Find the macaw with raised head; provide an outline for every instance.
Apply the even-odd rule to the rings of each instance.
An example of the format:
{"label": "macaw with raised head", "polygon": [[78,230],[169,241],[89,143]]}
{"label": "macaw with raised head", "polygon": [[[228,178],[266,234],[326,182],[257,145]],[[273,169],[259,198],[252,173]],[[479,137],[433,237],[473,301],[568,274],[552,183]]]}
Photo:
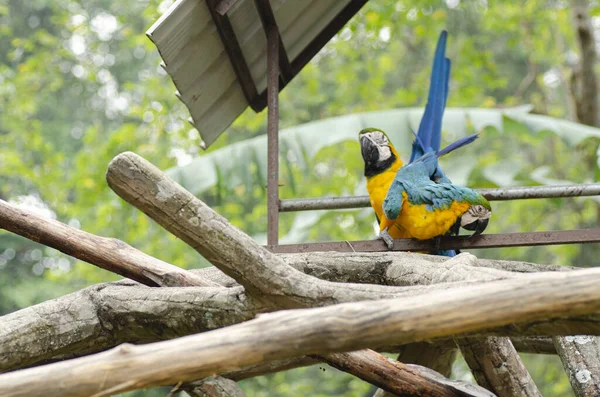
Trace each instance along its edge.
{"label": "macaw with raised head", "polygon": [[[372,128],[362,130],[359,134],[361,150],[365,164],[365,175],[367,179],[367,188],[370,198],[371,205],[376,213],[382,235],[389,247],[392,238],[404,238],[415,237],[398,222],[392,222],[385,215],[383,208],[383,202],[398,170],[402,167],[402,163],[395,149],[383,131]],[[427,105],[414,141],[410,161],[411,163],[429,153],[435,153],[439,150],[441,143],[441,122],[447,98],[450,69],[450,60],[445,55],[447,32],[443,31],[440,36],[435,53],[430,83]],[[437,183],[452,183],[438,166],[436,157],[435,168],[429,176],[430,180]],[[457,251],[451,250],[443,250],[430,253],[439,255],[452,256],[456,255]],[[457,234],[459,224],[455,224],[446,232],[441,234]],[[411,207],[406,206],[402,214],[410,214]],[[466,221],[464,226],[468,229],[471,222]],[[420,206],[413,209],[420,212]],[[466,214],[465,219],[469,218],[471,214]],[[438,210],[437,216],[445,216],[440,214]],[[416,212],[413,217],[418,217]]]}
{"label": "macaw with raised head", "polygon": [[438,158],[452,151],[473,141],[477,138],[477,134],[473,134],[459,140],[438,152],[428,152],[418,159],[400,168],[395,177],[383,202],[384,217],[380,220],[380,236],[391,249],[393,245],[393,241],[388,231],[390,227],[403,229],[412,237],[422,240],[430,239],[449,234],[458,234],[459,227],[474,231],[474,235],[481,234],[487,226],[491,213],[491,207],[487,199],[475,190],[461,186],[443,182],[437,183],[431,179],[439,170]]}

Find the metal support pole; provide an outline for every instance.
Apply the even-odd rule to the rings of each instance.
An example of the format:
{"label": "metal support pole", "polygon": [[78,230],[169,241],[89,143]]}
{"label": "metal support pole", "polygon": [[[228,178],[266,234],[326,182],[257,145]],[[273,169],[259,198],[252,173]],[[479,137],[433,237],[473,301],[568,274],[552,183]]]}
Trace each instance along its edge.
{"label": "metal support pole", "polygon": [[279,158],[278,123],[279,119],[278,104],[279,82],[279,34],[276,26],[269,26],[267,37],[267,91],[268,121],[267,134],[268,132],[267,198],[268,222],[267,239],[268,245],[278,245],[279,199],[278,191],[279,185],[279,166],[278,162]]}

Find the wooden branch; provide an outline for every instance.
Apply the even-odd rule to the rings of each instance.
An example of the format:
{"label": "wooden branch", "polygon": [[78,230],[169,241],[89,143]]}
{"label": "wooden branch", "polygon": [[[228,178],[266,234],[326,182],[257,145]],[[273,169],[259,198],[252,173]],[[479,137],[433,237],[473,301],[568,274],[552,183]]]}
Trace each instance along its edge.
{"label": "wooden branch", "polygon": [[0,317],[0,372],[20,368],[45,361],[61,359],[89,354],[108,349],[124,342],[145,343],[174,338],[230,325],[253,319],[257,313],[264,312],[267,308],[247,299],[241,287],[233,288],[148,288],[129,282],[120,282],[95,285],[58,299],[52,300]]}
{"label": "wooden branch", "polygon": [[493,392],[499,397],[513,397],[517,396],[536,397],[542,397],[540,393],[512,344],[508,338],[488,337],[486,338],[460,338],[457,342],[464,358],[471,370],[478,384]]}
{"label": "wooden branch", "polygon": [[554,337],[554,344],[562,362],[576,396],[581,397],[592,397],[600,395],[600,338],[594,336],[576,335],[578,336]]}
{"label": "wooden branch", "polygon": [[[272,310],[249,301],[240,288],[213,294],[208,291],[174,289],[167,291],[143,288],[132,282],[121,282],[94,286],[58,299],[42,303],[4,316],[0,322],[0,372],[47,361],[88,354],[107,349],[123,342],[146,343],[222,327],[251,319],[257,313]],[[315,263],[285,258],[286,262],[302,270],[325,277],[332,281],[338,280],[355,282],[408,283],[419,282],[411,273],[411,262],[406,258],[413,257],[415,266],[432,267],[437,266],[420,259],[421,255],[400,253],[376,255],[370,254],[359,261],[350,262],[342,256],[338,257],[323,253],[324,260],[319,262],[316,254],[312,259]],[[496,335],[539,335],[578,334],[597,331],[599,317],[581,317],[583,318],[541,323],[526,329],[513,327],[495,330]],[[200,277],[230,286],[238,286],[234,281],[213,267],[195,271]],[[551,340],[546,339],[542,344],[529,342],[517,344],[519,351],[537,351],[541,349],[547,353],[553,352],[554,348]],[[397,277],[401,272],[391,270],[406,263],[405,278]],[[212,314],[212,318],[197,315],[187,310],[203,311]],[[39,340],[46,340],[54,343],[32,343]],[[430,361],[413,363],[429,366]],[[438,372],[445,373],[442,368],[434,367]],[[443,263],[436,265],[445,270]],[[122,318],[128,318],[127,323],[123,323]],[[168,318],[161,313],[170,313]]]}
{"label": "wooden branch", "polygon": [[[267,309],[248,300],[240,289],[229,289],[215,293],[212,289],[185,288],[153,289],[142,287],[131,282],[120,282],[96,285],[66,296],[23,309],[0,318],[0,372],[20,368],[45,361],[69,358],[102,351],[124,342],[137,343],[148,343],[218,328],[248,320]],[[519,334],[579,334],[583,332],[600,332],[600,316],[538,323],[533,328],[517,327],[490,331],[490,333]],[[524,339],[520,337],[515,344],[519,351],[552,353],[554,349],[552,341],[547,338]],[[416,356],[409,354],[401,357],[403,361],[429,366],[431,362],[426,356]],[[245,370],[251,376],[262,373],[263,369]],[[238,375],[226,374],[231,378],[239,380]],[[434,367],[438,372],[445,373],[442,367]]]}
{"label": "wooden branch", "polygon": [[[254,320],[222,329],[168,341],[139,346],[124,345],[110,351],[86,357],[0,375],[0,395],[9,397],[34,395],[57,396],[83,396],[110,390],[114,393],[148,386],[188,381],[272,360],[288,358],[304,354],[319,354],[395,344],[400,344],[476,331],[513,324],[517,327],[546,319],[592,314],[600,311],[600,269],[587,269],[582,271],[526,275],[518,279],[495,281],[474,286],[448,289],[395,300],[349,303],[313,309],[301,309],[265,314]],[[89,381],[103,379],[103,383]]]}
{"label": "wooden branch", "polygon": [[192,397],[246,397],[246,395],[238,385],[232,380],[217,376],[212,377],[207,377],[193,386],[187,387],[181,387]]}
{"label": "wooden branch", "polygon": [[205,280],[176,266],[167,263],[146,254],[117,239],[100,237],[66,225],[58,221],[40,216],[12,205],[0,199],[0,227],[4,229],[58,250],[62,252],[110,271],[151,286],[165,285],[170,286],[188,286],[192,285],[209,286],[217,286],[217,284]]}
{"label": "wooden branch", "polygon": [[[408,291],[394,291],[378,286],[358,287],[350,284],[343,286],[314,278],[298,271],[270,252],[260,246],[251,238],[231,224],[148,162],[133,153],[125,153],[118,156],[110,163],[107,174],[107,180],[112,189],[123,198],[146,213],[164,227],[189,244],[218,268],[238,281],[253,297],[276,307],[307,307],[348,301],[390,297],[395,293]],[[338,362],[339,356],[324,355],[323,359],[332,364],[346,368],[363,379],[370,379],[369,361],[364,362],[358,361],[350,365],[346,361]],[[402,373],[391,366],[389,370],[395,375],[387,377],[388,383],[378,380],[378,385],[388,390],[393,390],[393,379],[401,379]],[[350,360],[361,360],[367,352],[355,354]],[[385,362],[385,356],[380,356],[379,362]]]}
{"label": "wooden branch", "polygon": [[588,0],[573,0],[573,16],[576,33],[581,53],[581,58],[578,66],[573,76],[571,89],[575,102],[578,121],[584,124],[596,127],[600,125],[598,118],[598,86],[595,68],[597,54],[593,23],[589,10],[589,4]]}
{"label": "wooden branch", "polygon": [[534,354],[556,354],[556,350],[553,343],[553,339],[549,337],[525,337],[515,336],[510,338],[513,345],[516,348],[518,352]]}
{"label": "wooden branch", "polygon": [[[453,339],[446,339],[433,342],[419,342],[407,344],[399,347],[400,353],[397,360],[405,364],[415,364],[429,368],[439,373],[443,376],[448,378],[451,374],[452,365],[456,358],[458,350]],[[388,392],[383,389],[378,389],[372,397],[392,397],[396,395]]]}
{"label": "wooden branch", "polygon": [[[323,303],[335,303],[343,301],[368,299],[363,292],[349,286],[341,295],[336,287],[320,280],[318,282],[302,273],[296,271],[275,255],[259,246],[248,236],[234,227],[186,190],[168,178],[155,167],[140,157],[132,153],[125,153],[116,157],[109,166],[107,180],[112,189],[123,198],[146,213],[164,227],[192,246],[220,269],[234,278],[256,297],[266,295],[268,301],[276,300],[277,306],[298,307],[314,306]],[[464,259],[454,258],[449,261],[454,261],[459,267]],[[515,350],[515,357],[507,363],[520,362]],[[490,345],[487,349],[490,353],[494,352],[495,345]],[[347,368],[364,368],[364,365],[354,365]],[[347,298],[348,294],[359,299]],[[238,260],[238,266],[231,266]],[[505,344],[510,345],[510,341],[506,339]],[[368,374],[359,375],[364,379]],[[330,362],[331,358],[323,357]]]}
{"label": "wooden branch", "polygon": [[110,187],[125,200],[144,212],[166,229],[187,243],[218,268],[241,284],[249,294],[265,301],[275,303],[278,308],[310,307],[317,305],[323,306],[343,302],[396,297],[405,290],[377,285],[361,286],[328,282],[307,275],[286,264],[281,258],[260,246],[250,237],[232,225],[228,221],[148,162],[134,153],[126,152],[114,158],[109,165],[107,173],[107,180]]}
{"label": "wooden branch", "polygon": [[[456,341],[478,383],[499,396],[530,396],[529,391],[538,391],[529,375],[519,356],[508,338],[497,338],[461,338]],[[504,279],[518,277],[515,273],[501,271],[484,268],[476,268],[472,266],[478,259],[472,255],[464,253],[445,261],[438,268],[431,269],[431,264],[424,266],[424,262],[416,266],[405,265],[394,268],[388,268],[388,274],[396,271],[408,272],[420,281],[427,281],[432,283],[474,278],[482,280]],[[484,365],[488,362],[504,364],[502,365]]]}
{"label": "wooden branch", "polygon": [[[526,273],[548,271],[570,271],[578,268],[553,265],[542,265],[525,262],[482,259],[471,255],[460,262],[449,262],[447,257],[402,252],[352,253],[327,252],[296,254],[279,254],[278,256],[291,266],[306,273],[323,279],[342,282],[371,283],[385,285],[396,285],[400,286],[434,284],[445,282],[455,282],[469,280],[494,280],[517,276],[521,273]],[[203,276],[216,277],[214,269],[207,269]]]}
{"label": "wooden branch", "polygon": [[[429,396],[433,397],[442,396],[480,396],[493,397],[494,395],[483,388],[461,381],[452,381],[432,370],[422,366],[405,364],[389,359],[371,350],[366,349],[360,351],[348,353],[332,353],[327,355],[326,362],[334,367],[347,372],[367,374],[364,380],[372,384],[382,387],[395,394],[405,396]],[[365,365],[364,369],[353,368],[356,364]],[[330,361],[331,357],[335,361]]]}

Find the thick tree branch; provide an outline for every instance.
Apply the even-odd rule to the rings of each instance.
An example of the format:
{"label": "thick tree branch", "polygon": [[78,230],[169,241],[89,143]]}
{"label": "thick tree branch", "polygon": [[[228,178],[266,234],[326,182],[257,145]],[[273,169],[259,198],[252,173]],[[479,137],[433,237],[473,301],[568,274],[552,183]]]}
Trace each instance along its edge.
{"label": "thick tree branch", "polygon": [[[456,358],[458,351],[454,340],[449,339],[432,342],[419,342],[407,344],[400,347],[400,352],[397,361],[407,364],[415,364],[429,368],[437,372],[446,377],[450,377],[451,373],[452,365]],[[382,389],[378,389],[372,397],[392,397],[396,395]]]}
{"label": "thick tree branch", "polygon": [[4,229],[56,249],[62,252],[110,271],[151,286],[165,285],[170,286],[216,286],[216,284],[196,276],[176,266],[167,263],[146,254],[117,239],[100,237],[66,225],[58,221],[40,216],[28,211],[16,207],[0,199],[0,227]]}
{"label": "thick tree branch", "polygon": [[[391,392],[398,395],[421,396],[459,396],[463,395],[493,397],[494,395],[483,388],[461,381],[452,381],[433,370],[417,365],[405,364],[389,359],[368,349],[347,353],[331,353],[325,356],[327,363],[341,370],[352,373],[363,373],[368,374],[367,382],[380,386],[385,386]],[[356,365],[365,365],[364,370],[352,367]],[[399,371],[404,375],[400,378],[393,378]]]}
{"label": "thick tree branch", "polygon": [[254,318],[257,313],[263,312],[267,309],[246,298],[242,288],[151,288],[135,285],[131,281],[98,285],[3,316],[0,322],[0,372],[18,368],[49,360],[53,360],[98,352],[124,342],[145,343],[174,338],[227,326]]}
{"label": "thick tree branch", "polygon": [[[304,354],[319,354],[395,344],[401,344],[483,330],[511,324],[515,327],[561,317],[593,314],[600,311],[600,269],[588,269],[575,272],[524,275],[518,279],[500,280],[473,286],[442,290],[396,300],[349,303],[314,309],[302,309],[265,314],[257,319],[222,329],[168,341],[139,346],[124,345],[111,351],[81,358],[0,375],[0,395],[7,396],[43,395],[48,396],[75,396],[90,395],[107,390],[115,392],[162,384],[174,384],[224,372],[267,361],[288,358]],[[89,379],[103,379],[104,383],[89,382]]]}
{"label": "thick tree branch", "polygon": [[[377,286],[368,286],[370,295],[365,295],[364,290],[348,283],[341,292],[340,286],[326,281],[316,279],[298,271],[270,252],[259,246],[248,236],[233,226],[207,206],[142,158],[132,153],[123,153],[115,158],[109,165],[107,179],[110,187],[123,198],[146,213],[164,227],[189,244],[221,270],[243,285],[245,289],[257,299],[264,299],[278,307],[306,307],[352,300],[373,299],[373,294],[380,298],[390,293]],[[369,371],[365,362],[349,364],[337,362],[337,367],[344,367],[357,372],[352,373],[368,381],[373,371]],[[387,383],[378,379],[378,384],[385,386],[386,390],[394,391],[394,379],[401,379],[403,374],[397,371],[396,376],[386,376]],[[339,356],[323,356],[331,364],[336,362]],[[361,360],[366,353],[355,353],[354,359]],[[381,356],[379,362],[385,362],[385,357]]]}
{"label": "thick tree branch", "polygon": [[581,58],[576,70],[575,69],[571,81],[571,89],[573,97],[575,101],[577,117],[579,122],[592,126],[599,126],[598,113],[598,94],[597,79],[595,71],[596,55],[596,44],[594,36],[594,29],[591,17],[589,11],[589,4],[588,0],[573,0],[573,17],[580,49],[581,53]]}
{"label": "thick tree branch", "polygon": [[[48,360],[92,353],[112,347],[121,342],[146,343],[221,327],[253,318],[256,313],[272,310],[249,301],[241,289],[224,291],[215,294],[194,288],[187,291],[180,289],[166,291],[141,287],[134,282],[123,282],[102,284],[4,316],[0,324],[0,371],[14,369]],[[355,258],[348,254],[323,253],[322,257],[312,253],[309,259],[300,255],[285,256],[286,262],[301,270],[324,277],[332,281],[340,280],[359,283],[412,284],[421,282],[412,270],[440,267],[438,274],[451,274],[459,268],[428,262],[440,258],[407,253],[357,254]],[[590,317],[536,325],[527,331],[531,335],[540,335],[584,333],[597,328],[597,318]],[[236,282],[213,267],[194,271],[200,276],[230,286],[236,286]],[[204,310],[213,315],[204,323],[193,322],[191,318],[201,321],[205,318],[201,316],[186,317],[188,301],[195,303],[190,310]],[[546,352],[554,349],[551,341],[546,340],[542,345],[517,345],[524,351],[534,351],[541,348]],[[507,335],[514,335],[526,331],[512,328],[501,331]],[[477,268],[472,269],[464,268],[469,277],[478,277]],[[521,269],[520,263],[504,262],[506,268]],[[499,262],[478,259],[475,264],[495,265]],[[427,366],[430,361],[412,361],[410,353],[406,361]],[[31,343],[38,340],[52,340],[52,344]],[[422,282],[432,279],[425,271]],[[119,318],[127,318],[126,327]],[[140,301],[147,302],[142,307],[136,304]],[[436,367],[437,372],[444,373],[443,369]],[[162,313],[170,313],[167,319]],[[78,320],[69,320],[70,316]]]}
{"label": "thick tree branch", "polygon": [[307,275],[286,264],[281,258],[260,246],[250,237],[235,227],[205,204],[172,180],[151,164],[134,153],[128,152],[119,155],[112,160],[107,170],[107,180],[110,187],[124,199],[147,214],[166,229],[187,243],[223,272],[232,277],[244,287],[248,293],[273,304],[280,308],[309,307],[317,305],[328,305],[342,302],[394,297],[404,290],[377,285],[361,286],[328,282]]}
{"label": "thick tree branch", "polygon": [[499,397],[529,396],[533,397],[542,396],[520,359],[514,347],[508,338],[488,337],[486,338],[462,338],[457,341],[462,354],[471,369],[478,384],[492,391]]}
{"label": "thick tree branch", "polygon": [[576,396],[581,397],[591,397],[600,395],[600,338],[595,336],[579,335],[575,336],[559,337],[554,338],[555,345]]}
{"label": "thick tree branch", "polygon": [[208,377],[197,383],[196,384],[182,387],[191,397],[246,397],[246,395],[236,383],[235,381],[225,378],[217,376],[212,377]]}
{"label": "thick tree branch", "polygon": [[[120,282],[96,285],[58,299],[39,304],[2,317],[0,323],[0,371],[7,371],[46,361],[83,355],[105,350],[123,342],[146,343],[173,338],[222,327],[249,320],[258,313],[270,310],[247,299],[241,289],[216,290],[205,288],[178,288],[160,289],[143,287],[130,282]],[[490,330],[487,334],[513,335],[543,335],[597,333],[600,329],[600,315],[537,323],[527,327],[513,327]],[[552,353],[554,347],[548,338],[538,338],[532,342],[521,337],[515,344],[519,351]],[[416,357],[425,361],[417,361],[409,354],[401,360],[422,365],[428,364],[427,357]],[[40,343],[40,341],[52,341],[52,343]]]}

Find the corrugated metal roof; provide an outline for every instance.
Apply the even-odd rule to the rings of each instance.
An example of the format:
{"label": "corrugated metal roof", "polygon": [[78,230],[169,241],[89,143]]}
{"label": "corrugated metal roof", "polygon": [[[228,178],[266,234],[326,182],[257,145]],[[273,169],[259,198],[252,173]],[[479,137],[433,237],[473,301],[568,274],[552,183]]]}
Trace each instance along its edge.
{"label": "corrugated metal roof", "polygon": [[[178,96],[187,107],[191,115],[191,122],[198,130],[206,146],[210,145],[249,105],[218,28],[211,15],[209,4],[219,4],[220,0],[178,0],[168,10],[146,33],[156,46],[163,60],[165,69],[174,81]],[[279,29],[284,48],[291,64],[292,76],[298,73],[308,61],[360,8],[367,0],[272,0],[270,4]],[[259,97],[266,89],[266,35],[254,0],[226,1],[234,4],[226,13]],[[264,104],[252,103],[254,109],[262,109]]]}

